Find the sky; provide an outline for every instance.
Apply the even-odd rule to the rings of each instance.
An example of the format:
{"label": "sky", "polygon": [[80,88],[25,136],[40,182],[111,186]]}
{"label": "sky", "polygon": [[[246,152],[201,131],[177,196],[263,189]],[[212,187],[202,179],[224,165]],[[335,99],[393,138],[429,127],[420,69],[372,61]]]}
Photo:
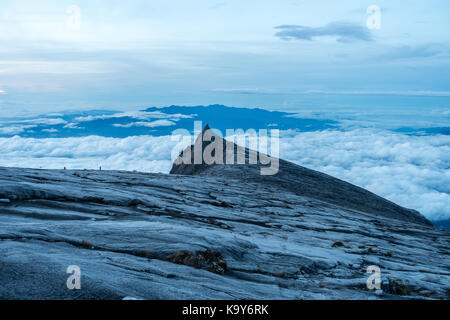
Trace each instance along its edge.
{"label": "sky", "polygon": [[[221,103],[242,106],[268,106],[276,104],[279,109],[285,105],[300,109],[302,100],[297,95],[319,94],[429,96],[450,97],[450,21],[448,17],[450,3],[445,0],[417,1],[382,0],[304,1],[224,1],[198,0],[190,1],[44,0],[40,1],[16,0],[2,0],[0,13],[0,116],[7,116],[19,112],[53,112],[70,109],[111,108],[129,110],[142,106],[179,104],[190,105]],[[374,5],[380,9],[379,20],[367,9]]]}

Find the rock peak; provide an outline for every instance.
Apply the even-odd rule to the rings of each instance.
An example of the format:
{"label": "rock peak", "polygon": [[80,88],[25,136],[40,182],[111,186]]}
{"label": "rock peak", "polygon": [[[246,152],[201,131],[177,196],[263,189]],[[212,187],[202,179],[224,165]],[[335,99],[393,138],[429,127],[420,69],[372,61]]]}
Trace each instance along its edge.
{"label": "rock peak", "polygon": [[[400,220],[412,222],[428,226],[433,225],[417,211],[405,208],[357,186],[320,172],[306,168],[282,159],[275,159],[280,162],[275,175],[261,175],[261,168],[267,168],[259,163],[250,165],[248,159],[256,154],[257,159],[263,154],[240,146],[217,135],[206,125],[201,133],[196,139],[194,144],[187,147],[174,162],[170,174],[189,175],[204,175],[212,177],[236,179],[282,189],[286,192],[319,200],[336,206],[368,213],[374,216],[383,216]],[[204,154],[213,154],[213,160],[224,159],[220,164],[205,161]],[[212,144],[221,145],[221,154],[218,154],[216,149],[212,148]],[[239,153],[243,155],[245,161],[242,165],[237,161]],[[232,162],[228,161],[231,156]],[[212,149],[216,150],[211,153]]]}
{"label": "rock peak", "polygon": [[202,131],[202,133],[204,133],[209,130],[211,130],[210,126],[208,125],[210,124],[206,124]]}

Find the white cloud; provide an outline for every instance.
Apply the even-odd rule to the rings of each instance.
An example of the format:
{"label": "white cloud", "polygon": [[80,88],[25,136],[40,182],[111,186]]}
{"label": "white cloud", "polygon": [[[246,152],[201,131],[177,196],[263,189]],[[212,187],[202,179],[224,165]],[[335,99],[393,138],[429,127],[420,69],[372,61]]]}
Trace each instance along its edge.
{"label": "white cloud", "polygon": [[136,122],[125,124],[115,124],[112,126],[125,128],[136,127],[148,127],[152,128],[157,127],[171,126],[176,125],[176,123],[172,121],[166,120],[155,120],[157,121],[147,122]]}
{"label": "white cloud", "polygon": [[85,129],[82,127],[77,126],[77,123],[69,123],[65,125],[64,128],[77,129]]}
{"label": "white cloud", "polygon": [[[0,135],[14,135],[22,133],[29,129],[35,128],[39,125],[58,125],[68,123],[64,119],[58,118],[39,118],[35,119],[12,120],[0,122]],[[42,131],[51,132],[56,132],[55,129],[47,129]]]}
{"label": "white cloud", "polygon": [[300,133],[292,132],[283,132],[280,144],[280,156],[286,159],[307,167],[324,172],[363,187],[403,206],[418,210],[431,219],[450,218],[450,136],[412,136],[394,133],[389,131],[366,129],[360,129],[349,131],[329,131]]}
{"label": "white cloud", "polygon": [[58,132],[58,130],[53,128],[51,129],[44,129],[42,130],[43,132],[54,133]]}
{"label": "white cloud", "polygon": [[59,118],[36,118],[38,119],[18,120],[12,120],[4,122],[4,124],[8,123],[21,124],[27,124],[46,125],[56,125],[65,124],[68,122],[63,119]]}
{"label": "white cloud", "polygon": [[133,111],[129,112],[124,112],[112,114],[107,114],[95,116],[89,115],[90,116],[78,117],[73,120],[80,122],[88,122],[96,120],[112,119],[119,118],[128,117],[141,120],[160,119],[170,119],[174,121],[178,121],[180,119],[188,119],[193,117],[195,115],[175,114],[167,114],[157,111],[152,112],[138,111]]}
{"label": "white cloud", "polygon": [[0,127],[0,134],[8,135],[12,135],[19,134],[23,132],[27,129],[28,129],[36,127],[36,125],[11,125],[13,126]]}
{"label": "white cloud", "polygon": [[152,172],[169,172],[171,165],[171,151],[178,141],[171,141],[170,137],[136,136],[121,139],[93,136],[77,138],[52,138],[40,139],[15,136],[11,138],[0,138],[0,152],[4,155],[0,159],[0,166],[28,167],[37,168],[60,169],[65,166],[71,169],[95,169],[101,166],[106,170],[134,170]]}
{"label": "white cloud", "polygon": [[[413,136],[394,133],[389,131],[368,129],[360,129],[349,131],[337,131],[305,132],[281,131],[280,152],[281,157],[307,167],[327,173],[365,188],[403,206],[418,210],[431,219],[450,218],[450,136]],[[9,166],[60,169],[64,167],[79,169],[104,167],[104,169],[125,170],[135,170],[151,172],[168,172],[171,167],[171,151],[177,145],[177,141],[172,141],[170,136],[157,137],[149,136],[137,136],[120,139],[93,136],[78,138],[46,139],[23,138],[16,136],[11,138],[0,138],[0,166]]]}

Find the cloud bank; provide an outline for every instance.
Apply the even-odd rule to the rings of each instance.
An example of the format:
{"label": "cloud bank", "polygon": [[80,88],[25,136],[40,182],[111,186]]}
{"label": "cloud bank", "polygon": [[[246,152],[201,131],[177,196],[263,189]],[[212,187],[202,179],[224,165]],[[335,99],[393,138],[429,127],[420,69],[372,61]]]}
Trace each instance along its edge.
{"label": "cloud bank", "polygon": [[157,121],[145,122],[134,122],[126,124],[113,124],[113,126],[118,127],[126,128],[135,127],[147,127],[151,128],[162,127],[172,126],[176,125],[176,123],[172,121],[168,120],[155,120]]}
{"label": "cloud bank", "polygon": [[104,170],[134,170],[152,172],[168,172],[171,167],[171,151],[178,141],[171,141],[171,137],[165,136],[158,137],[150,136],[136,136],[125,138],[111,138],[95,136],[76,138],[51,138],[41,139],[16,137],[9,138],[0,138],[0,151],[3,155],[0,160],[0,166],[8,166],[53,169],[61,169],[65,167],[72,169],[98,169],[100,165]]}
{"label": "cloud bank", "polygon": [[[308,132],[285,131],[281,132],[280,156],[285,159],[307,167],[324,172],[365,188],[403,206],[418,210],[433,221],[450,217],[450,136],[437,135],[431,136],[414,136],[374,129],[357,129],[349,131],[332,130]],[[171,167],[171,152],[178,142],[172,140],[170,136],[136,136],[124,138],[110,138],[93,136],[78,138],[41,139],[16,137],[0,139],[0,166],[26,167],[60,169],[65,166],[72,169],[96,169],[100,166],[107,170],[132,170],[167,173]]]}
{"label": "cloud bank", "polygon": [[174,121],[178,121],[180,119],[188,119],[193,117],[193,115],[179,114],[166,114],[162,112],[154,111],[155,112],[137,111],[132,111],[128,112],[122,112],[111,114],[105,114],[93,116],[93,115],[84,116],[80,117],[76,117],[74,120],[78,122],[88,122],[96,120],[115,119],[123,118],[127,117],[135,119],[143,120],[158,119],[169,119]]}
{"label": "cloud bank", "polygon": [[418,210],[432,220],[437,220],[450,217],[450,136],[437,135],[433,136],[412,136],[394,133],[389,131],[369,129],[358,129],[350,131],[328,131],[297,133],[293,132],[285,132],[281,140],[280,155],[286,159],[307,167],[324,172],[365,188],[405,207]]}

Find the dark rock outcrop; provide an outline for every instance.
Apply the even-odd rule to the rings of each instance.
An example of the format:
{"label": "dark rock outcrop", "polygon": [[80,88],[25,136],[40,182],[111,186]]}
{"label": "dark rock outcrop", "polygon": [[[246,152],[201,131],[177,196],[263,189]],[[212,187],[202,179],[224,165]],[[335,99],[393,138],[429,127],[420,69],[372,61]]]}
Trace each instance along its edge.
{"label": "dark rock outcrop", "polygon": [[[207,125],[197,139],[193,145],[187,147],[180,155],[173,165],[170,174],[189,175],[199,175],[203,176],[236,178],[245,181],[272,185],[297,195],[309,197],[332,204],[372,214],[374,217],[382,216],[429,226],[433,224],[417,211],[404,208],[369,191],[323,173],[309,169],[281,159],[277,159],[279,166],[278,172],[274,175],[261,175],[262,164],[250,164],[249,160],[251,153],[259,159],[261,155],[258,152],[241,147],[220,137]],[[222,144],[223,154],[223,164],[207,164],[202,158],[203,162],[195,165],[194,158],[195,153],[201,152],[202,155],[208,145],[216,142]],[[227,144],[233,144],[231,149],[228,145],[228,150],[233,150],[234,164],[226,164],[227,154]],[[237,164],[237,155],[240,152],[245,155],[246,164]],[[207,140],[202,138],[208,134]],[[186,163],[187,158],[190,162]]]}
{"label": "dark rock outcrop", "polygon": [[166,260],[174,263],[194,267],[200,269],[204,269],[214,273],[220,274],[224,274],[227,268],[227,264],[220,252],[210,250],[198,251],[194,253],[188,251],[182,250],[184,251],[178,251],[168,256]]}

